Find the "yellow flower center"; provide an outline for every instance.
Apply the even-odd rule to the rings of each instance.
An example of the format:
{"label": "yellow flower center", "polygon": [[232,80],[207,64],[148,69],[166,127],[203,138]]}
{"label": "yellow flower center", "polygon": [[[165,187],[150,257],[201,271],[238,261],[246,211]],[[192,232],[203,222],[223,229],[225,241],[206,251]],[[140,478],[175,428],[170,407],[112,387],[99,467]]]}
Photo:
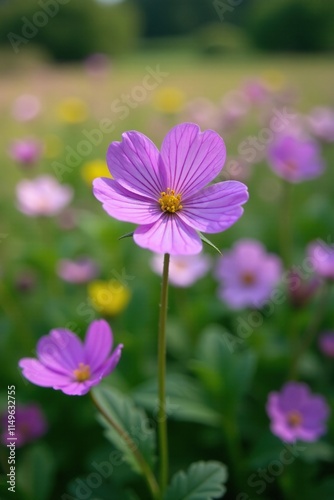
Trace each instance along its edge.
{"label": "yellow flower center", "polygon": [[76,381],[81,382],[83,382],[89,379],[91,374],[89,365],[85,365],[83,362],[79,363],[79,367],[73,371],[74,376]]}
{"label": "yellow flower center", "polygon": [[161,192],[161,198],[159,198],[159,203],[161,207],[161,210],[165,212],[174,213],[179,210],[182,209],[181,200],[181,194],[179,194],[175,195],[175,191],[169,188],[168,187],[166,193],[165,191]]}
{"label": "yellow flower center", "polygon": [[287,419],[289,426],[294,428],[300,426],[303,420],[302,416],[299,412],[294,410],[289,413]]}

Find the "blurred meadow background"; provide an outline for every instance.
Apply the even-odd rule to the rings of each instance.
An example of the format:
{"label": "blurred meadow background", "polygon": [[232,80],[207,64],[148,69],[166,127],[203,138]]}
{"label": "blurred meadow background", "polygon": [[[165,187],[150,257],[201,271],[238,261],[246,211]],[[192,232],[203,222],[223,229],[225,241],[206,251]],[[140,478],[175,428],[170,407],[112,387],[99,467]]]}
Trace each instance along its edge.
{"label": "blurred meadow background", "polygon": [[[334,332],[333,289],[317,282],[316,269],[307,259],[309,244],[317,240],[333,246],[334,152],[334,6],[329,2],[293,0],[253,0],[235,1],[189,0],[162,2],[154,0],[95,1],[91,0],[0,0],[0,176],[0,307],[0,405],[3,440],[6,435],[7,386],[16,385],[16,408],[34,408],[32,416],[20,418],[22,438],[16,449],[16,498],[26,500],[91,499],[114,500],[148,499],[142,480],[120,463],[97,485],[89,476],[113,451],[112,444],[105,439],[88,396],[73,397],[28,383],[21,375],[17,362],[23,357],[35,356],[36,341],[55,327],[69,328],[83,338],[91,320],[105,317],[113,329],[115,343],[124,343],[123,356],[116,370],[104,383],[130,396],[149,413],[153,427],[156,417],[156,350],[161,278],[151,252],[136,246],[131,238],[118,240],[135,226],[109,218],[92,194],[92,179],[109,175],[105,159],[108,145],[130,129],[145,133],[159,148],[166,133],[176,124],[188,121],[198,123],[202,130],[213,129],[224,138],[228,157],[218,180],[238,179],[248,185],[250,195],[243,217],[226,232],[209,236],[224,256],[205,245],[203,251],[206,261],[205,271],[178,283],[177,278],[189,264],[180,262],[170,288],[168,326],[168,375],[167,380],[171,473],[186,467],[193,461],[202,459],[223,461],[228,471],[226,499],[334,499],[334,416],[329,416],[326,434],[294,450],[287,464],[279,459],[286,444],[271,432],[265,405],[270,391],[278,391],[291,378],[307,383],[312,392],[322,395],[333,410],[333,336],[326,347],[321,339],[324,332]],[[281,261],[280,275],[262,304],[233,307],[221,295],[222,281],[218,269],[220,260],[243,239],[256,240]],[[290,183],[270,167],[270,149],[282,134],[313,142],[324,169],[308,181]],[[14,498],[6,483],[8,448],[0,446],[0,499]],[[292,286],[291,268],[299,286]]]}

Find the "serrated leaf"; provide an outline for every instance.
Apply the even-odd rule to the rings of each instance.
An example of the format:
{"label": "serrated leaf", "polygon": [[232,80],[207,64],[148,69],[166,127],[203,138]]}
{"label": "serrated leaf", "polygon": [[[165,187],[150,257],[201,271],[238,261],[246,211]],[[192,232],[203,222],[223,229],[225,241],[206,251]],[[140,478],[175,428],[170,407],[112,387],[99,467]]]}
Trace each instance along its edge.
{"label": "serrated leaf", "polygon": [[222,255],[222,252],[218,249],[219,248],[215,245],[207,238],[200,232],[198,232],[199,235],[201,240],[206,244],[211,247],[215,250],[221,255]]}
{"label": "serrated leaf", "polygon": [[164,500],[211,500],[219,498],[225,493],[226,489],[224,484],[227,479],[227,471],[225,465],[215,461],[205,462],[202,461],[192,464],[186,472],[180,471],[173,476],[172,481],[165,494]]}
{"label": "serrated leaf", "polygon": [[[113,388],[100,386],[93,389],[93,397],[109,418],[121,429],[123,433],[130,437],[134,444],[143,457],[150,466],[154,465],[155,457],[156,442],[155,431],[149,426],[149,421],[144,411],[136,407],[130,398],[122,394]],[[98,419],[105,429],[105,434],[108,440],[112,442],[123,454],[123,458],[133,469],[136,473],[141,473],[141,469],[140,464],[128,443],[101,414]]]}
{"label": "serrated leaf", "polygon": [[[166,378],[166,409],[168,418],[185,421],[190,421],[210,425],[219,425],[221,418],[220,414],[209,408],[206,403],[204,393],[200,389],[194,380],[189,377],[179,374],[168,374]],[[155,379],[144,383],[135,389],[133,396],[135,401],[149,410],[155,415],[158,407],[157,392],[157,381]]]}

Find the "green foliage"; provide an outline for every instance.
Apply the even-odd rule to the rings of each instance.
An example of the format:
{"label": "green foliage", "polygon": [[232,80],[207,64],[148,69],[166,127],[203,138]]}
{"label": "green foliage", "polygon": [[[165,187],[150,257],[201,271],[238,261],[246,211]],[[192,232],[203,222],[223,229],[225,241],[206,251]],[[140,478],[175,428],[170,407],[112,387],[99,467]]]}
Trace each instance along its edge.
{"label": "green foliage", "polygon": [[18,472],[18,486],[21,490],[27,500],[44,500],[49,497],[55,477],[55,463],[51,452],[45,445],[35,445],[35,446],[26,451],[20,465]]}
{"label": "green foliage", "polygon": [[334,50],[334,4],[331,2],[319,2],[316,0],[306,2],[303,0],[272,0],[268,3],[261,0],[254,0],[252,7],[249,11],[249,31],[254,43],[258,48],[266,50],[285,51],[311,51]]}
{"label": "green foliage", "polygon": [[165,495],[164,500],[210,500],[222,497],[226,490],[224,484],[227,479],[227,473],[226,468],[223,464],[213,461],[208,462],[198,462],[191,465],[186,473],[182,471],[175,474],[169,487]]}
{"label": "green foliage", "polygon": [[140,16],[136,7],[130,2],[125,2],[115,5],[101,5],[93,0],[73,0],[63,5],[58,4],[55,0],[45,0],[37,3],[31,0],[19,0],[1,6],[0,40],[5,46],[14,48],[15,54],[31,45],[37,45],[56,60],[61,61],[67,61],[81,59],[95,52],[104,52],[111,55],[118,55],[132,48],[141,30]]}
{"label": "green foliage", "polygon": [[[123,454],[123,459],[130,464],[134,471],[141,473],[141,469],[135,453],[133,451],[138,450],[149,465],[153,466],[155,459],[155,433],[149,425],[149,421],[143,411],[135,407],[131,399],[123,395],[114,389],[103,387],[95,387],[92,394],[107,417],[117,424],[118,428],[122,430],[122,435],[109,423],[107,419],[99,415],[98,419],[102,424],[106,430],[105,435]],[[132,446],[124,439],[124,435],[128,436],[134,445]]]}
{"label": "green foliage", "polygon": [[[218,425],[220,417],[218,413],[207,407],[205,399],[205,393],[201,390],[193,379],[187,376],[180,374],[167,374],[166,384],[167,404],[167,413],[169,419],[181,420],[200,423],[208,425]],[[133,395],[136,402],[142,405],[153,413],[157,411],[157,381],[154,379],[143,384],[136,388]]]}

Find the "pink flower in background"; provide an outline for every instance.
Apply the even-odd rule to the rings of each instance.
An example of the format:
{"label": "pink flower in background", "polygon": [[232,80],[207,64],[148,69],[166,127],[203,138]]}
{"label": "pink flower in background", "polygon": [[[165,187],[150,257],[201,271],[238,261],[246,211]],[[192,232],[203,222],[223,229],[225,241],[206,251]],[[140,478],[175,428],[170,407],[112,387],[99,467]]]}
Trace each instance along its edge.
{"label": "pink flower in background", "polygon": [[75,260],[63,259],[58,262],[57,269],[57,273],[59,277],[68,282],[78,284],[87,282],[97,277],[98,271],[98,267],[96,263],[91,259],[87,258],[81,258]]}
{"label": "pink flower in background", "polygon": [[310,113],[307,118],[307,123],[312,134],[321,140],[328,142],[334,142],[334,109],[325,107],[315,107]]}
{"label": "pink flower in background", "polygon": [[73,196],[73,191],[71,187],[62,185],[54,178],[48,175],[44,175],[38,177],[33,180],[23,180],[18,183],[16,187],[16,193],[19,210],[29,216],[54,216],[61,212],[62,209],[69,204]]}
{"label": "pink flower in background", "polygon": [[27,139],[23,140],[17,140],[12,142],[9,148],[9,154],[12,159],[20,164],[24,166],[31,166],[39,161],[43,152],[43,146],[41,142],[33,139]]}
{"label": "pink flower in background", "polygon": [[122,142],[115,142],[110,145],[107,156],[107,163],[113,178],[97,178],[93,183],[93,191],[97,199],[103,203],[104,210],[111,216],[120,220],[140,224],[134,232],[134,241],[140,246],[158,253],[168,253],[174,255],[189,255],[199,253],[202,249],[202,243],[198,231],[213,233],[224,231],[237,221],[243,213],[242,205],[248,200],[247,186],[237,181],[228,181],[204,187],[216,177],[222,168],[226,157],[226,150],[224,142],[218,134],[211,130],[201,133],[197,124],[185,123],[175,127],[168,133],[163,142],[160,153],[154,144],[144,135],[135,131],[124,133]]}
{"label": "pink flower in background", "polygon": [[69,395],[84,395],[93,387],[114,370],[119,361],[123,345],[119,344],[112,353],[113,341],[112,332],[107,322],[103,320],[96,320],[91,323],[88,329],[84,343],[71,331],[64,329],[55,329],[38,341],[37,348],[38,359],[30,358],[24,358],[19,361],[19,365],[23,372],[23,376],[36,385],[44,387],[51,387]]}
{"label": "pink flower in background", "polygon": [[288,281],[288,292],[290,300],[293,306],[297,308],[305,307],[310,301],[314,296],[318,290],[321,284],[321,280],[318,276],[313,276],[307,279],[306,280],[298,270],[298,268],[293,268],[289,270],[287,275]]}
{"label": "pink flower in background", "polygon": [[104,76],[107,72],[110,66],[110,59],[107,54],[101,53],[92,53],[85,59],[84,64],[86,70],[89,75],[96,77]]}
{"label": "pink flower in background", "polygon": [[322,240],[317,240],[309,245],[307,250],[308,256],[312,263],[314,270],[317,274],[323,278],[334,280],[334,245],[326,245]]}
{"label": "pink flower in background", "polygon": [[243,239],[238,241],[229,252],[224,252],[222,257],[219,258],[216,275],[221,282],[219,293],[220,298],[228,304],[232,309],[239,309],[247,307],[260,308],[268,300],[273,289],[280,282],[282,271],[282,265],[279,257],[273,254],[268,254],[262,244],[258,241],[247,239]]}
{"label": "pink flower in background", "polygon": [[[206,275],[211,266],[210,258],[202,254],[196,255],[185,256],[179,255],[171,256],[169,270],[169,279],[171,284],[178,287],[189,287],[199,279]],[[152,256],[151,264],[152,268],[157,274],[162,275],[164,258],[163,254],[156,254]]]}
{"label": "pink flower in background", "polygon": [[286,180],[293,183],[297,183],[317,177],[322,174],[325,168],[318,145],[312,140],[290,135],[279,135],[276,139],[269,147],[267,153],[268,161],[270,166],[275,173]]}
{"label": "pink flower in background", "polygon": [[[41,409],[35,403],[28,406],[23,406],[17,405],[15,411],[15,443],[18,448],[28,443],[36,440],[43,436],[47,431],[48,426],[44,415]],[[8,416],[6,412],[1,418],[3,430],[1,439],[4,445],[7,445],[9,441],[14,438],[8,434]]]}
{"label": "pink flower in background", "polygon": [[268,397],[266,408],[268,415],[271,420],[270,431],[284,441],[290,443],[300,440],[310,442],[318,440],[326,431],[326,421],[329,415],[329,408],[325,399],[320,395],[311,394],[308,386],[304,383],[292,382],[287,382],[280,392],[271,392]]}
{"label": "pink flower in background", "polygon": [[318,342],[319,348],[322,352],[324,354],[329,357],[334,357],[334,332],[325,332],[320,335]]}
{"label": "pink flower in background", "polygon": [[12,115],[17,121],[24,122],[30,121],[37,117],[40,112],[41,108],[41,104],[39,99],[37,96],[28,94],[23,94],[16,98],[13,104],[12,109]]}
{"label": "pink flower in background", "polygon": [[243,91],[250,104],[255,105],[260,105],[264,103],[268,99],[269,95],[269,91],[264,82],[259,79],[250,79],[245,82],[243,87]]}

